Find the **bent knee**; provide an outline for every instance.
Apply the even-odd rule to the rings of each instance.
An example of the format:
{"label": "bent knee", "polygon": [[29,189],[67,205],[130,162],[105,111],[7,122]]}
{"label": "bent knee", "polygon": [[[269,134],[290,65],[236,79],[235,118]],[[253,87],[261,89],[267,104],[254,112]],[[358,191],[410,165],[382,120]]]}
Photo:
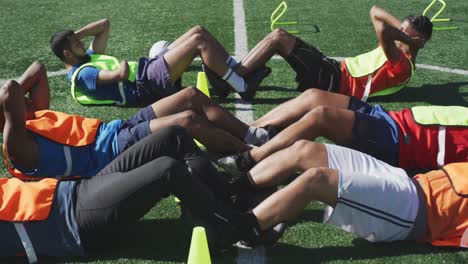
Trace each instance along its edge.
{"label": "bent knee", "polygon": [[190,30],[194,33],[202,33],[206,32],[206,29],[201,25],[197,25],[195,26]]}
{"label": "bent knee", "polygon": [[304,173],[302,177],[303,177],[304,185],[307,192],[314,192],[319,188],[321,188],[329,183],[329,173],[326,172],[330,169],[322,168],[311,168]]}
{"label": "bent knee", "polygon": [[192,86],[184,89],[179,92],[181,97],[183,97],[183,101],[185,102],[189,102],[193,101],[194,96],[198,95],[197,88],[196,88]]}
{"label": "bent knee", "polygon": [[180,113],[176,115],[178,125],[185,128],[189,130],[198,124],[199,124],[200,118],[201,118],[195,111],[191,110],[187,110],[185,111]]}
{"label": "bent knee", "polygon": [[319,105],[305,115],[305,117],[311,119],[315,126],[318,128],[321,126],[325,126],[330,124],[329,123],[331,113],[335,112],[337,108],[321,105]]}
{"label": "bent knee", "polygon": [[285,39],[289,37],[291,35],[288,32],[281,28],[276,28],[271,34],[272,39],[277,40],[277,41]]}
{"label": "bent knee", "polygon": [[317,152],[320,148],[320,143],[318,143],[311,141],[303,139],[296,141],[291,147],[291,152],[296,154],[294,154],[294,155],[302,159],[304,158],[313,157],[315,152]]}
{"label": "bent knee", "polygon": [[309,101],[307,102],[315,101],[319,100],[322,95],[326,92],[316,88],[310,88],[312,89],[308,89],[301,93],[300,97],[305,99]]}

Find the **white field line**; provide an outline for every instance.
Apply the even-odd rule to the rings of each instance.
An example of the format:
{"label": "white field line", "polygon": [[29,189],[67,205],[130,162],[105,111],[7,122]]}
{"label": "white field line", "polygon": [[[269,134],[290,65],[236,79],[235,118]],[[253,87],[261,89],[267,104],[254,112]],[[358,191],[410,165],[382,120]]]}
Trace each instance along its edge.
{"label": "white field line", "polygon": [[[248,51],[247,34],[246,30],[245,13],[243,4],[243,0],[233,0],[234,31],[235,45],[235,52],[236,58],[242,58],[247,55]],[[236,110],[236,116],[245,123],[250,124],[253,120],[253,116],[252,105],[242,100],[236,92],[235,108]]]}
{"label": "white field line", "polygon": [[[47,76],[49,77],[53,77],[65,75],[67,73],[66,70],[58,70],[60,71],[51,72],[47,72]],[[10,80],[8,79],[0,79],[0,86],[4,84],[7,80]],[[17,80],[21,77],[16,77],[18,78],[13,78],[16,80]]]}
{"label": "white field line", "polygon": [[[234,31],[235,45],[235,57],[239,62],[239,58],[243,58],[247,55],[248,51],[247,34],[246,30],[245,13],[243,4],[243,0],[233,0]],[[266,264],[266,255],[264,247],[257,247],[257,248],[250,250],[239,248],[238,251],[238,256],[236,259],[236,263],[241,264]],[[242,100],[236,92],[235,111],[236,117],[249,125],[253,120],[253,110],[251,104]]]}
{"label": "white field line", "polygon": [[[416,64],[417,69],[418,68],[436,71],[444,72],[461,75],[465,75],[468,76],[468,70],[459,69],[455,69],[444,67],[431,65],[423,64]],[[58,71],[52,72],[47,72],[48,77],[52,77],[61,76],[66,74],[66,70],[62,70]],[[234,57],[237,61],[241,61],[243,57],[236,54]],[[0,86],[4,84],[8,79],[0,79]],[[331,57],[334,59],[341,61],[345,58],[343,57]],[[280,56],[276,55],[271,59],[277,60],[282,59]],[[201,61],[202,60],[198,57],[194,59],[197,61]],[[15,78],[13,79],[18,79],[19,77]]]}

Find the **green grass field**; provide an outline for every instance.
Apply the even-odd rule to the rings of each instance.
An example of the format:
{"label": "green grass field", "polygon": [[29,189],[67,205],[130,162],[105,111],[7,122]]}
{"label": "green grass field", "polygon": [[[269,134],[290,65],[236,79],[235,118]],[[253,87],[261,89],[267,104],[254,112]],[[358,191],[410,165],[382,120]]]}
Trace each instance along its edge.
{"label": "green grass field", "polygon": [[[1,0],[0,17],[0,79],[17,78],[35,59],[43,62],[49,71],[62,70],[62,65],[52,54],[48,46],[49,39],[53,32],[65,29],[77,29],[90,22],[105,17],[111,18],[111,33],[107,53],[121,59],[134,60],[145,55],[156,40],[172,40],[197,24],[205,26],[230,52],[234,53],[233,1],[185,0],[95,1]],[[329,226],[320,224],[322,212],[320,204],[311,204],[297,221],[291,225],[280,244],[271,249],[267,249],[267,256],[270,263],[414,263],[468,263],[468,251],[436,248],[427,245],[405,242],[386,244],[372,244]],[[402,0],[370,1],[320,0],[314,1],[288,0],[289,9],[283,19],[298,21],[298,25],[290,27],[301,31],[300,37],[317,46],[327,55],[337,57],[353,56],[372,49],[378,44],[368,13],[372,5],[380,5],[402,19],[409,14],[421,13],[430,1]],[[122,238],[114,248],[86,259],[62,259],[58,262],[77,263],[179,263],[186,262],[190,240],[190,232],[179,218],[180,211],[172,199],[166,199],[145,216],[143,220],[124,231]],[[392,96],[372,99],[371,103],[379,103],[391,110],[398,110],[410,106],[427,104],[468,106],[468,76],[419,68],[408,88]],[[457,69],[468,70],[468,1],[448,1],[448,6],[441,16],[453,18],[451,24],[461,27],[455,31],[434,31],[432,39],[420,53],[417,63]],[[255,118],[260,117],[278,104],[297,95],[293,72],[283,60],[275,60],[268,63],[273,70],[272,75],[263,82],[253,105]],[[69,88],[64,76],[49,78],[52,100],[50,109],[107,120],[127,118],[136,112],[138,108],[94,107],[84,107],[71,100]],[[280,1],[266,0],[244,0],[249,48],[251,48],[269,32],[269,17]],[[184,76],[183,85],[195,85],[196,72],[200,70],[200,62],[195,62]],[[238,251],[233,250],[225,254],[214,258],[214,263],[233,263]],[[230,110],[234,110],[234,97],[219,101]],[[1,162],[0,169],[3,176],[8,174]],[[320,33],[313,33],[313,25],[320,27]],[[0,260],[1,263],[13,263],[12,259]],[[57,262],[53,258],[44,262]]]}

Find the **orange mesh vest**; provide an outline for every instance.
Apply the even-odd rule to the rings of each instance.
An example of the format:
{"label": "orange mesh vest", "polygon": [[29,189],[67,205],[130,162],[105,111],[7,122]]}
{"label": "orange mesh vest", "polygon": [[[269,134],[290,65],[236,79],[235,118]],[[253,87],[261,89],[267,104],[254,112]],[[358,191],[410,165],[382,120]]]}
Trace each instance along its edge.
{"label": "orange mesh vest", "polygon": [[10,179],[0,178],[0,221],[11,222],[14,226],[25,250],[30,263],[37,261],[37,257],[30,239],[23,223],[31,221],[41,221],[47,219],[50,213],[58,180],[54,179],[44,179],[38,182],[34,182],[26,183],[14,178]]}
{"label": "orange mesh vest", "polygon": [[[93,143],[101,123],[99,119],[86,118],[81,116],[71,115],[59,112],[49,110],[35,111],[35,119],[29,120],[26,121],[26,128],[35,133],[56,142],[64,145],[64,151],[67,151],[68,146],[75,146],[73,147],[85,146]],[[11,175],[21,179],[32,179],[13,167],[8,160],[8,154],[4,145],[3,146],[3,150],[5,158],[5,164]],[[70,177],[70,175],[63,175],[66,177]],[[37,177],[32,178],[37,180]]]}
{"label": "orange mesh vest", "polygon": [[415,176],[421,185],[424,192],[427,205],[428,217],[427,221],[428,225],[428,231],[422,240],[436,246],[452,246],[468,248],[468,161],[461,163],[454,163],[444,166],[441,170],[433,171]]}

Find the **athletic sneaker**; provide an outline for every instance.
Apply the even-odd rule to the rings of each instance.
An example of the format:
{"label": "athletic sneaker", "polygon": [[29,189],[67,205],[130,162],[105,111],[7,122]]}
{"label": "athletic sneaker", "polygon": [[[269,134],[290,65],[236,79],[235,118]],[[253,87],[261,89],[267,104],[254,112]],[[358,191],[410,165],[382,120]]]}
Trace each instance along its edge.
{"label": "athletic sneaker", "polygon": [[277,244],[278,242],[282,237],[288,226],[286,223],[280,222],[273,227],[265,231],[262,231],[255,239],[251,240],[243,240],[239,241],[236,245],[239,247],[246,248],[253,248],[256,246],[261,246],[259,245],[268,246],[273,246]]}
{"label": "athletic sneaker", "polygon": [[240,92],[238,93],[243,100],[249,102],[251,102],[255,95],[258,87],[261,83],[263,79],[270,75],[271,71],[271,68],[267,67],[264,66],[244,77],[244,78],[246,85],[246,91],[244,92]]}
{"label": "athletic sneaker", "polygon": [[230,174],[234,176],[239,176],[243,173],[248,172],[256,163],[251,157],[249,151],[244,151],[246,152],[241,152],[222,158],[218,159],[216,163]]}
{"label": "athletic sneaker", "polygon": [[205,228],[205,233],[207,237],[207,241],[209,245],[211,255],[218,255],[228,250],[232,247],[233,244],[237,242],[240,238],[238,238],[238,232],[233,225],[230,224],[228,220],[227,222],[222,221],[218,221],[201,217],[195,212],[191,211],[182,201],[181,206],[181,218],[191,229],[197,226],[201,226]]}
{"label": "athletic sneaker", "polygon": [[276,128],[272,126],[267,126],[263,128],[267,131],[268,135],[268,141],[270,140],[278,134],[278,132]]}
{"label": "athletic sneaker", "polygon": [[206,66],[206,64],[202,63],[202,69],[205,73],[208,80],[208,81],[213,89],[217,96],[221,98],[225,98],[231,93],[232,89],[231,85],[224,80],[218,75]]}

